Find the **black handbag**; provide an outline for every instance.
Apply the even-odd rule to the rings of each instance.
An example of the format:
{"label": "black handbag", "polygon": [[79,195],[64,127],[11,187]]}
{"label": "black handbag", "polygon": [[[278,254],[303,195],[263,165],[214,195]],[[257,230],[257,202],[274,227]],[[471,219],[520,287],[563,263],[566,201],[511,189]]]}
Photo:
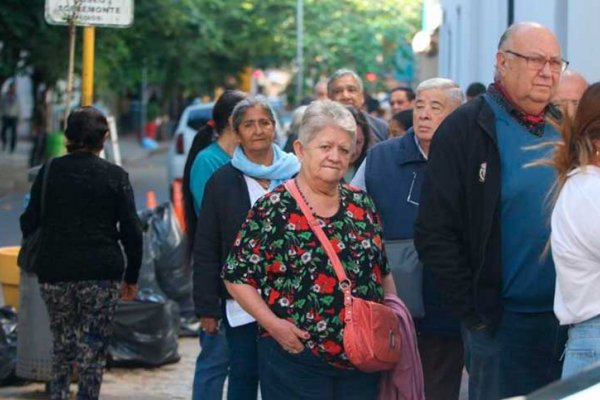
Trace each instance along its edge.
{"label": "black handbag", "polygon": [[17,262],[20,268],[29,273],[35,273],[42,245],[43,231],[43,224],[45,213],[45,202],[47,182],[52,158],[47,163],[42,180],[41,203],[40,223],[37,229],[26,237],[23,237],[20,250],[18,255]]}

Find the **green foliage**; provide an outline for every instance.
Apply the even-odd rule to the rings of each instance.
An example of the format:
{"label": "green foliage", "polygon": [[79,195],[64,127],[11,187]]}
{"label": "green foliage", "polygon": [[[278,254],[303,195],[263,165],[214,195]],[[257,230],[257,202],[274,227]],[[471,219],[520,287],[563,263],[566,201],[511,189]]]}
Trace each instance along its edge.
{"label": "green foliage", "polygon": [[[161,86],[167,95],[174,95],[188,89],[198,93],[211,93],[216,86],[228,86],[245,66],[264,68],[274,66],[294,68],[296,47],[296,0],[136,0],[133,26],[124,29],[102,28],[96,29],[96,90],[110,89],[120,94],[139,90],[144,69],[148,84]],[[304,65],[308,81],[314,81],[340,67],[352,68],[363,74],[368,71],[383,73],[393,70],[394,55],[398,47],[406,43],[418,29],[420,22],[421,0],[304,0]],[[44,0],[1,0],[0,5],[0,40],[4,44],[0,53],[0,79],[14,74],[22,49],[27,51],[22,67],[32,66],[40,81],[51,84],[66,74],[68,38],[66,27],[49,26],[44,21]],[[81,47],[81,30],[78,30],[78,55]]]}

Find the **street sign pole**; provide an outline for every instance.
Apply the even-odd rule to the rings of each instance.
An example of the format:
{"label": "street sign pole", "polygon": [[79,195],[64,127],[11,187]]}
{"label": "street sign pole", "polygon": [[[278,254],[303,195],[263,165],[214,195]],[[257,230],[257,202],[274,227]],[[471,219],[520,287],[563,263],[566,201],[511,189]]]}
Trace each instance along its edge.
{"label": "street sign pole", "polygon": [[83,68],[82,73],[82,105],[87,106],[92,105],[93,101],[94,69],[95,41],[95,26],[85,26],[83,29],[83,45],[82,64]]}
{"label": "street sign pole", "polygon": [[75,45],[76,27],[75,23],[72,19],[69,25],[69,60],[67,76],[67,83],[65,101],[65,108],[63,118],[63,132],[66,128],[68,115],[69,115],[71,101],[73,89],[74,62],[75,50]]}

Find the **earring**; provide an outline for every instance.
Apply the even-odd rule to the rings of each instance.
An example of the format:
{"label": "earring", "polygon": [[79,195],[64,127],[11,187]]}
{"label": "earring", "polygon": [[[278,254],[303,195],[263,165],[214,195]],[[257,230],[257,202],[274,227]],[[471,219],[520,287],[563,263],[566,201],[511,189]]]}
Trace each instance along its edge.
{"label": "earring", "polygon": [[597,158],[600,158],[600,149],[596,148],[595,154]]}

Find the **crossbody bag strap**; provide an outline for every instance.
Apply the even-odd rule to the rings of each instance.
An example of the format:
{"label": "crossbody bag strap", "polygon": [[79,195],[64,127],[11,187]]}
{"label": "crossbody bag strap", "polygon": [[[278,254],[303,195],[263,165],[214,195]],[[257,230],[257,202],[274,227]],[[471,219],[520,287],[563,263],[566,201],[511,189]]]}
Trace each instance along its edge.
{"label": "crossbody bag strap", "polygon": [[50,167],[53,160],[53,158],[50,158],[46,164],[45,168],[42,182],[41,199],[41,215],[40,220],[43,222],[45,214],[45,205],[46,201],[45,200],[47,187],[47,183],[49,174]]}
{"label": "crossbody bag strap", "polygon": [[285,187],[296,201],[302,212],[307,219],[310,227],[319,240],[330,260],[334,269],[339,282],[339,286],[344,294],[344,303],[346,307],[345,320],[349,320],[351,317],[351,305],[352,301],[350,287],[350,282],[345,272],[341,262],[331,243],[301,195],[294,179],[285,182]]}

